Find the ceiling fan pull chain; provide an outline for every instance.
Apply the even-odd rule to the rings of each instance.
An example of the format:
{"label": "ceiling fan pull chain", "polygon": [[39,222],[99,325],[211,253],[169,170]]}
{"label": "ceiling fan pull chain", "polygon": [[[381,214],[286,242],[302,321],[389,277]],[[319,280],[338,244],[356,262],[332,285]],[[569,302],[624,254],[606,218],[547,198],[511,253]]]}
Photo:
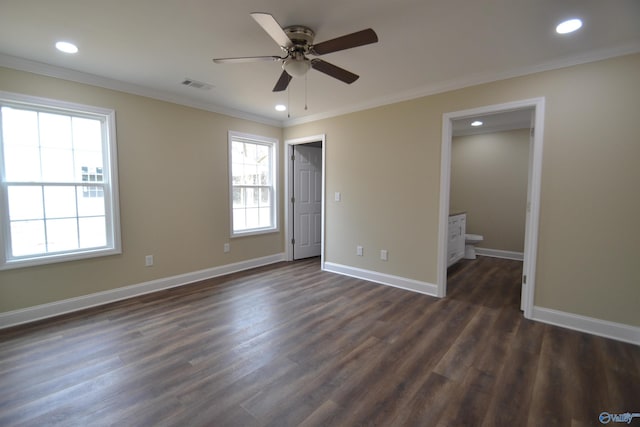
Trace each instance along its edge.
{"label": "ceiling fan pull chain", "polygon": [[306,112],[308,108],[307,105],[307,82],[308,74],[305,74],[305,106],[304,108]]}
{"label": "ceiling fan pull chain", "polygon": [[287,89],[287,117],[290,118],[290,90],[288,86]]}

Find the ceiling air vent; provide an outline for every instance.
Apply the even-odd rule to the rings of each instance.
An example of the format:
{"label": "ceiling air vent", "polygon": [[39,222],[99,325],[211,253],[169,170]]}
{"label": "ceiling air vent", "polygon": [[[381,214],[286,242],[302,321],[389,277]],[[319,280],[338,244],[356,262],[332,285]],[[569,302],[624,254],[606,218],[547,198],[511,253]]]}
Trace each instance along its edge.
{"label": "ceiling air vent", "polygon": [[213,85],[212,85],[192,79],[187,78],[182,81],[183,85],[197,89],[204,90],[209,90],[213,88]]}

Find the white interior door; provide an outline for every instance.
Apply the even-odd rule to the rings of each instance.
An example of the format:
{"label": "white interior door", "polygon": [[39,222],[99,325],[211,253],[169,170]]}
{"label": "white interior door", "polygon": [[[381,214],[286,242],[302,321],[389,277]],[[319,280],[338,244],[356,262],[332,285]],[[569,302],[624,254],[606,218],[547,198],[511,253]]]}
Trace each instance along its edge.
{"label": "white interior door", "polygon": [[293,259],[300,259],[321,255],[321,225],[322,191],[322,148],[309,145],[295,145],[294,152],[293,213],[294,230],[293,243]]}

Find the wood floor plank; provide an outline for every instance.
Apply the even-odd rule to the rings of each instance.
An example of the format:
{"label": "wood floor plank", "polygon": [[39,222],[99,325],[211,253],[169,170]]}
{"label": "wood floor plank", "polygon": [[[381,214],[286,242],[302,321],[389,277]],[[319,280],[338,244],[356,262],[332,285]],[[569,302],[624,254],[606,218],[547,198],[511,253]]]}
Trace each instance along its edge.
{"label": "wood floor plank", "polygon": [[434,372],[431,372],[417,390],[406,403],[402,410],[397,411],[389,421],[387,425],[418,426],[435,426],[450,402],[451,397],[457,384],[453,381]]}
{"label": "wood floor plank", "polygon": [[472,367],[467,370],[467,374],[460,382],[456,382],[455,386],[449,397],[448,404],[443,414],[436,425],[440,427],[451,426],[481,426],[486,415],[486,410],[489,405],[492,398],[492,390],[497,379],[493,376]]}
{"label": "wood floor plank", "polygon": [[311,414],[304,420],[299,424],[300,427],[323,426],[337,425],[333,420],[333,415],[339,407],[336,403],[331,400],[326,400]]}
{"label": "wood floor plank", "polygon": [[640,389],[640,347],[526,320],[518,308],[522,262],[482,257],[457,263],[448,270],[448,297],[439,299],[320,270],[318,259],[276,264],[219,277],[9,329],[0,330],[0,426],[109,426],[113,425],[196,426],[343,426],[366,425],[399,426],[555,426],[598,425],[597,415],[603,411],[618,413],[635,411]]}
{"label": "wood floor plank", "polygon": [[[338,389],[331,399],[337,402],[353,402],[353,404],[341,406],[343,412],[341,421],[342,425],[358,425],[364,423],[384,425],[386,420],[395,417],[395,413],[416,393],[422,382],[424,376],[428,375],[441,358],[457,335],[465,326],[469,318],[475,314],[476,310],[456,310],[446,307],[463,306],[467,304],[451,300],[446,306],[438,309],[434,306],[430,306],[408,326],[404,334],[390,345],[387,351],[387,356],[371,366],[368,375],[360,381],[351,381]],[[432,325],[427,330],[424,325]]]}
{"label": "wood floor plank", "polygon": [[547,326],[542,345],[539,364],[534,383],[533,396],[528,418],[528,425],[533,426],[545,425],[550,426],[565,426],[571,424],[571,411],[566,398],[574,393],[573,386],[569,379],[569,374],[566,373],[569,368],[567,360],[563,359],[563,350],[569,347],[564,347],[558,329]]}
{"label": "wood floor plank", "polygon": [[487,427],[502,425],[526,426],[533,392],[531,385],[535,380],[538,368],[539,354],[523,351],[516,347],[509,347],[507,356],[501,360],[502,368],[492,372],[496,374],[496,381],[492,393],[492,398],[488,406],[483,425]]}
{"label": "wood floor plank", "polygon": [[490,342],[489,337],[498,314],[498,312],[481,308],[466,325],[464,329],[450,347],[447,352],[433,369],[433,371],[452,380],[461,381],[467,374],[468,368],[472,365],[475,358],[485,353],[485,349]]}

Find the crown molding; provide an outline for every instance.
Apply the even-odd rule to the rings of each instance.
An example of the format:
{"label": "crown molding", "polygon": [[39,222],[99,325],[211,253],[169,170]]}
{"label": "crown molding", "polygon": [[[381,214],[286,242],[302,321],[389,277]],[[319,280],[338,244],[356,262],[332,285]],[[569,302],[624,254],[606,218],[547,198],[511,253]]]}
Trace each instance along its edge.
{"label": "crown molding", "polygon": [[459,79],[450,80],[374,99],[363,103],[355,104],[338,109],[334,109],[317,114],[282,121],[285,128],[360,111],[424,97],[477,85],[548,71],[559,69],[636,53],[640,53],[640,40],[613,48],[600,49],[572,56],[527,67],[516,68],[497,73],[493,72],[477,74]]}
{"label": "crown molding", "polygon": [[0,53],[0,67],[8,68],[61,79],[118,91],[199,109],[277,127],[282,128],[282,121],[269,119],[261,116],[225,107],[211,103],[198,102],[190,98],[129,83],[79,71],[30,60]]}

